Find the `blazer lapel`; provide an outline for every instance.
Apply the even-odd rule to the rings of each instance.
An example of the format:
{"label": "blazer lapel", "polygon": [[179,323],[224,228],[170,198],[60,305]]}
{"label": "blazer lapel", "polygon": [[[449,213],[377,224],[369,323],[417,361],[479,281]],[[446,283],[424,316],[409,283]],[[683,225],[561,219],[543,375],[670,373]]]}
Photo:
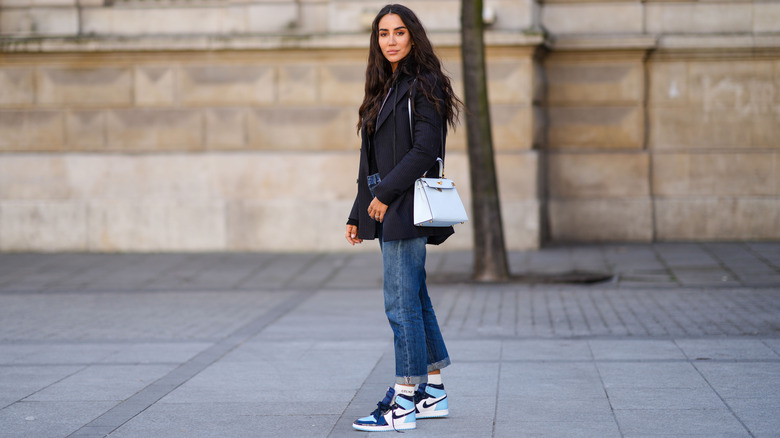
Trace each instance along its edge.
{"label": "blazer lapel", "polygon": [[409,88],[411,79],[406,78],[401,80],[388,96],[386,101],[379,115],[375,131],[376,133],[382,125],[387,119],[392,112],[396,97],[399,96],[399,103],[400,101],[400,96],[405,96],[405,95]]}

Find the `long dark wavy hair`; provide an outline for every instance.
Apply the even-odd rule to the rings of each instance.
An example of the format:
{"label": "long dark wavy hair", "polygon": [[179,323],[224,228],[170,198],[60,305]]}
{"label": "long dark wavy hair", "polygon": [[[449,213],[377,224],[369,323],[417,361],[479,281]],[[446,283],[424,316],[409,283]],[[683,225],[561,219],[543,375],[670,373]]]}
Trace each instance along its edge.
{"label": "long dark wavy hair", "polygon": [[[463,102],[454,94],[449,77],[443,72],[441,62],[435,53],[422,24],[413,11],[402,5],[390,4],[383,7],[373,21],[367,67],[364,99],[359,109],[358,132],[364,126],[369,134],[373,134],[382,101],[399,76],[405,75],[416,78],[418,83],[417,87],[432,104],[447,123],[454,128],[459,116]],[[378,28],[380,20],[387,14],[395,14],[399,16],[408,30],[413,45],[409,54],[399,62],[394,73],[391,64],[384,56],[378,42]],[[434,88],[439,82],[444,98],[435,96]]]}

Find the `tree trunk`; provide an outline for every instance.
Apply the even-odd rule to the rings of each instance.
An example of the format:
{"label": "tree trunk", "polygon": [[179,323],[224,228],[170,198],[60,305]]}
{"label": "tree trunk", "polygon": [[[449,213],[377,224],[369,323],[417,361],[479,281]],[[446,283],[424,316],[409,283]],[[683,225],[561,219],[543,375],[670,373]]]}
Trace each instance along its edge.
{"label": "tree trunk", "polygon": [[483,7],[483,0],[461,0],[461,25],[462,51],[466,128],[472,196],[472,221],[474,232],[474,279],[478,281],[507,281],[509,277],[494,159],[488,100],[485,61],[484,28],[482,15]]}

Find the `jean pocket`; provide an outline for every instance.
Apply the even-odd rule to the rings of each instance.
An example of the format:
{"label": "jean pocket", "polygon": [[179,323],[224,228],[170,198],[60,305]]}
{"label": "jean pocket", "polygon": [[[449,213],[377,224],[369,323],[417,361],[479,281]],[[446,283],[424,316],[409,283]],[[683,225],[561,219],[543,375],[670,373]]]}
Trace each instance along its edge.
{"label": "jean pocket", "polygon": [[371,175],[370,174],[367,178],[368,186],[372,197],[375,197],[373,189],[381,182],[381,179],[378,173],[375,174]]}

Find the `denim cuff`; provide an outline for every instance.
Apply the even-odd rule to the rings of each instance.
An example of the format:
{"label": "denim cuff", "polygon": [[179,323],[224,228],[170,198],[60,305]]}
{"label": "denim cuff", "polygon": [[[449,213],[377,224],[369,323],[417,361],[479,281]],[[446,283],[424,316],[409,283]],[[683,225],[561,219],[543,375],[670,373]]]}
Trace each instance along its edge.
{"label": "denim cuff", "polygon": [[[394,383],[405,385],[418,385],[423,383],[427,383],[427,374],[420,376],[396,376],[396,382]],[[451,364],[450,358],[446,356],[446,358],[442,360],[427,366],[428,373],[438,370],[442,369]]]}
{"label": "denim cuff", "polygon": [[427,365],[427,369],[428,373],[445,368],[451,364],[450,358],[449,357],[445,357],[445,358],[435,363]]}
{"label": "denim cuff", "polygon": [[396,376],[395,384],[408,385],[418,385],[423,383],[427,383],[427,374],[420,376]]}

